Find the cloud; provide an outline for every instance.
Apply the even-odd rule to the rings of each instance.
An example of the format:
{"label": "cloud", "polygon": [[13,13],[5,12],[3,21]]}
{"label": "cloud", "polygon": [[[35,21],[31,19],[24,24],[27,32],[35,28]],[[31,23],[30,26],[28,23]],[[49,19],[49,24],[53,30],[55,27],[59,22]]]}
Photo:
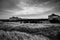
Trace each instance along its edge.
{"label": "cloud", "polygon": [[24,7],[23,9],[25,10],[13,10],[15,11],[11,10],[6,10],[8,11],[12,13],[14,14],[12,15],[24,15],[35,14],[39,14],[44,13],[53,9],[53,6],[52,8],[48,8],[38,7]]}
{"label": "cloud", "polygon": [[48,3],[49,2],[45,2],[41,4],[37,5],[30,6],[30,4],[28,4],[24,1],[25,2],[19,2],[21,3],[17,4],[17,7],[20,9],[21,8],[23,10],[13,9],[15,10],[5,10],[14,14],[11,15],[25,15],[36,14],[40,14],[51,10],[55,7],[45,7],[44,5]]}
{"label": "cloud", "polygon": [[19,0],[0,0],[0,10],[3,9],[3,10],[6,9],[13,9],[18,7],[16,5],[21,1]]}
{"label": "cloud", "polygon": [[29,15],[31,16],[18,16],[22,18],[34,19],[37,18],[35,19],[42,18],[48,18],[48,15],[39,15],[33,16]]}
{"label": "cloud", "polygon": [[[41,15],[39,16],[46,14],[46,15],[49,14],[54,13],[59,14],[60,12],[60,0],[0,0],[0,15],[3,15],[1,17],[9,15],[8,17],[13,16],[19,16],[20,14],[21,18],[23,16],[31,16],[32,15],[35,17]],[[35,15],[36,16],[34,16],[34,15]]]}

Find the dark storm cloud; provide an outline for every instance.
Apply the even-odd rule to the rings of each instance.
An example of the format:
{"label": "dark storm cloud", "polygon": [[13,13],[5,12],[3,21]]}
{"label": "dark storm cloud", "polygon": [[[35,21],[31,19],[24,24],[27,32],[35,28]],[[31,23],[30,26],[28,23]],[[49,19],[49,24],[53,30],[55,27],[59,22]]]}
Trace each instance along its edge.
{"label": "dark storm cloud", "polygon": [[[32,12],[31,15],[30,14],[29,15],[26,14],[25,16],[38,16],[38,15],[43,15],[43,14],[46,14],[47,15],[48,13],[60,13],[60,0],[0,0],[0,15],[3,15],[3,16],[0,16],[4,18],[3,16],[5,15],[5,16],[10,15],[16,13],[16,14],[19,14],[17,16],[20,15],[20,16],[24,16],[24,15],[21,15],[21,13],[20,12],[21,10],[24,10],[22,11],[22,14],[24,14],[25,11],[28,11],[28,13],[32,10],[33,13],[33,15],[32,15]],[[39,10],[39,8],[45,9],[44,8],[48,10],[48,9],[51,9],[51,10],[49,10],[49,11],[41,14],[38,14],[38,12],[36,12],[36,14],[34,14],[34,11],[36,11],[36,9],[34,9],[34,7],[37,7],[37,11]],[[26,7],[26,9],[23,9],[23,7]],[[11,12],[10,11],[13,11],[14,13]],[[17,6],[19,4],[19,6]],[[28,8],[26,6],[28,6]],[[53,7],[53,9],[51,9]],[[9,10],[11,10],[9,11]],[[21,3],[22,3],[22,4]],[[48,9],[47,8],[48,8]],[[32,10],[33,9],[33,10]],[[7,10],[8,10],[8,11]]]}
{"label": "dark storm cloud", "polygon": [[49,1],[53,3],[55,3],[60,2],[60,0],[32,0],[32,2],[37,3],[48,2]]}
{"label": "dark storm cloud", "polygon": [[[29,6],[36,4],[37,4],[38,7],[40,5],[38,4],[45,3],[43,4],[50,7],[51,6],[55,7],[56,6],[55,10],[56,8],[58,10],[60,7],[60,0],[0,0],[0,10],[3,9],[11,9],[18,8],[19,9],[16,5],[21,1],[22,3],[22,1],[27,3],[31,5]],[[48,2],[46,5],[45,2]]]}
{"label": "dark storm cloud", "polygon": [[0,15],[8,14],[12,14],[5,10],[9,10],[18,9],[22,10],[22,8],[18,8],[16,5],[21,1],[19,0],[0,0]]}
{"label": "dark storm cloud", "polygon": [[11,9],[16,7],[16,4],[20,3],[19,2],[19,0],[0,0],[0,10],[3,9]]}
{"label": "dark storm cloud", "polygon": [[[45,2],[49,1],[50,2],[46,5],[50,7],[55,7],[53,10],[53,11],[58,13],[59,11],[60,13],[60,0],[46,0]],[[42,0],[42,1],[43,1],[44,0]]]}
{"label": "dark storm cloud", "polygon": [[56,1],[52,1],[50,5],[54,7],[55,7],[54,10],[56,12],[60,12],[60,0],[54,0]]}
{"label": "dark storm cloud", "polygon": [[[60,6],[60,0],[30,0],[32,5],[32,2],[34,4],[38,4],[36,5],[43,3],[48,2],[48,3],[44,5],[51,6]],[[29,2],[28,1],[28,3],[29,3]]]}

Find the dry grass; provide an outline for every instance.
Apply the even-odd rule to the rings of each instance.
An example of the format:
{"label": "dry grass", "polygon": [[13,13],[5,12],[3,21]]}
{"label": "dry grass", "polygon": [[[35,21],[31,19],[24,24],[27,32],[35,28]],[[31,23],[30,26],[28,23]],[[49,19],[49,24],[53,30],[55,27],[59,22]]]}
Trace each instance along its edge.
{"label": "dry grass", "polygon": [[41,35],[33,35],[21,32],[13,31],[9,32],[8,30],[7,32],[3,31],[0,30],[0,40],[49,40],[49,39]]}
{"label": "dry grass", "polygon": [[[55,24],[47,23],[49,24],[45,23],[35,23],[37,24],[33,23],[26,23],[14,22],[4,22],[2,25],[6,25],[16,27],[17,26],[30,28],[40,28],[45,27],[56,26],[60,26],[60,24]],[[0,25],[1,26],[1,23]]]}
{"label": "dry grass", "polygon": [[[36,25],[35,23],[4,22],[2,23],[2,22],[0,23],[0,30],[4,30],[4,31],[0,31],[0,36],[2,36],[0,37],[0,40],[5,40],[6,39],[6,40],[48,40],[48,38],[47,37],[42,36],[42,35],[45,35],[45,36],[51,36],[52,33],[52,36],[55,36],[58,31],[60,31],[60,24],[51,24],[51,23],[48,23],[48,24],[47,23],[39,23],[39,24],[37,23]],[[3,35],[5,35],[5,37],[3,37]],[[41,34],[42,34],[42,35]],[[2,38],[1,38],[2,37]],[[6,37],[6,38],[5,38]]]}

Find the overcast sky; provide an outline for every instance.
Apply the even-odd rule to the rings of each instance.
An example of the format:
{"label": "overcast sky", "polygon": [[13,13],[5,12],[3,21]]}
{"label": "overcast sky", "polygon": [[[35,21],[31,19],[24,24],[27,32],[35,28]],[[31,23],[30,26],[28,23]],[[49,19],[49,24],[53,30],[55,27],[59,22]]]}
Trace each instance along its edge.
{"label": "overcast sky", "polygon": [[8,18],[14,16],[25,18],[47,18],[48,16],[49,15],[53,13],[60,15],[60,0],[0,0],[0,19],[3,19]]}

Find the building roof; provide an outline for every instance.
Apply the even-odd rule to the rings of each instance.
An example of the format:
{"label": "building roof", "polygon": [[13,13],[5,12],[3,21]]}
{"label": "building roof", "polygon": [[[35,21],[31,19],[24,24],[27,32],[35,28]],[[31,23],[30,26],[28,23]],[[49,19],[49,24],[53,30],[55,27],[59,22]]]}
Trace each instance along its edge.
{"label": "building roof", "polygon": [[47,17],[58,16],[59,18],[59,15],[53,14],[52,14]]}

